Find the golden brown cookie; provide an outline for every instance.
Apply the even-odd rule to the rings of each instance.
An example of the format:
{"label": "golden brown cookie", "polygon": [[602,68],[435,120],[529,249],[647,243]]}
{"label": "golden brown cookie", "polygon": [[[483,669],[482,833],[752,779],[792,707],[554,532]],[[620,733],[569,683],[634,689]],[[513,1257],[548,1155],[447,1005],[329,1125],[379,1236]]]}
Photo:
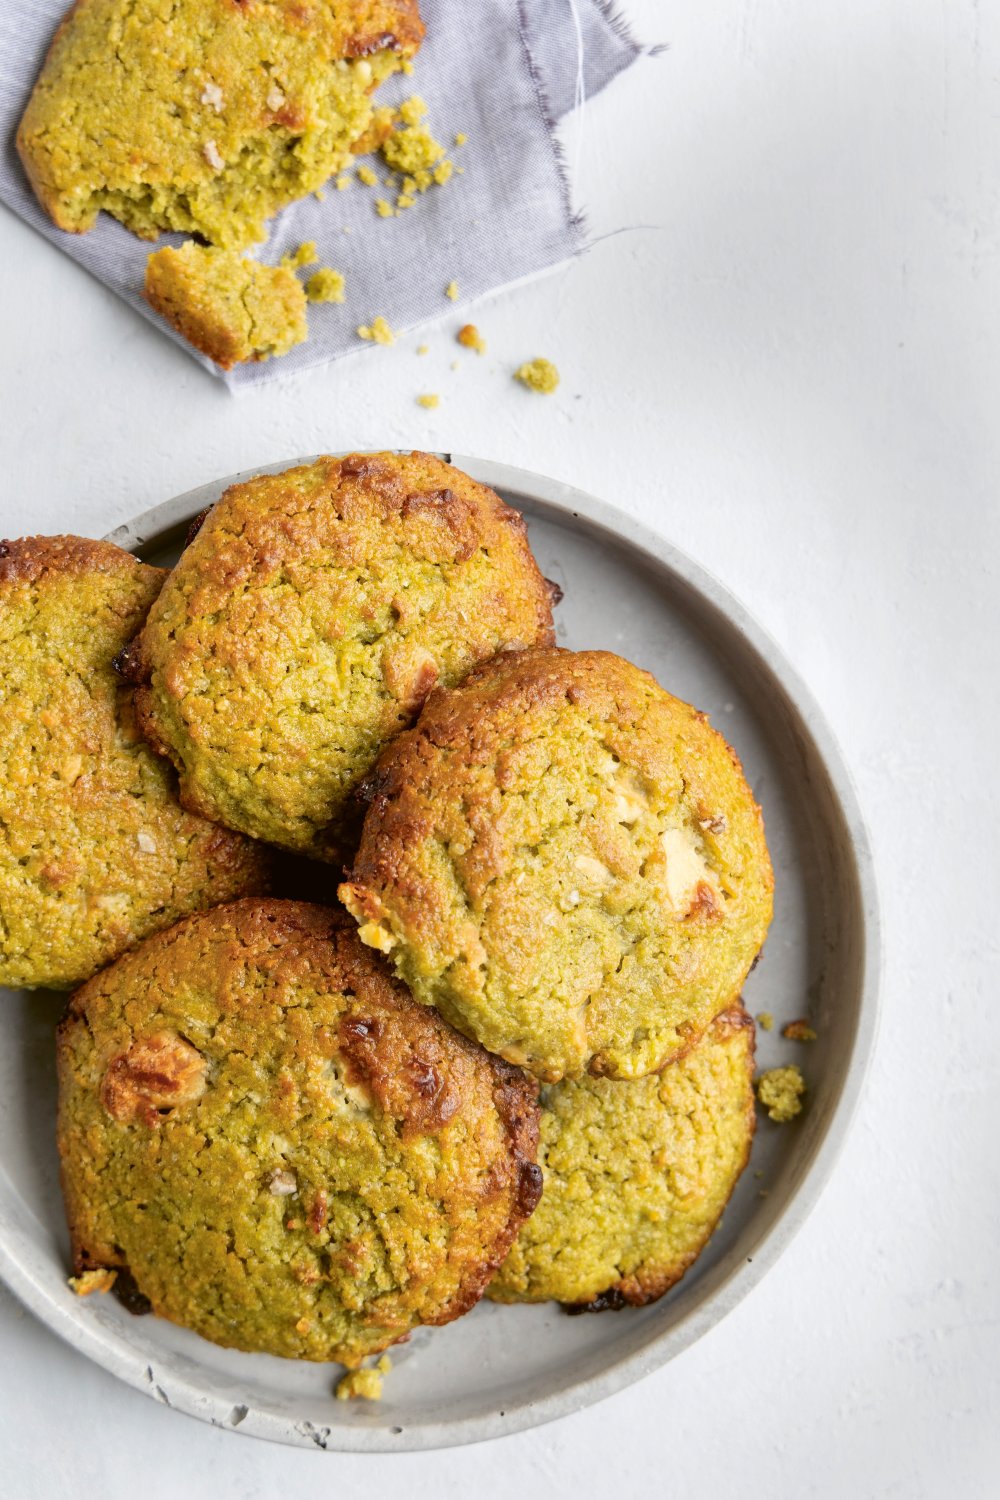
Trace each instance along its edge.
{"label": "golden brown cookie", "polygon": [[753,1090],[754,1031],[752,1021],[739,1003],[719,1015],[701,1040],[682,1058],[660,1072],[634,1081],[588,1078],[543,1087],[539,1161],[543,1175],[543,1196],[489,1289],[490,1298],[504,1302],[553,1300],[594,1310],[649,1303],[661,1296],[682,1277],[711,1237],[749,1156],[755,1125]]}
{"label": "golden brown cookie", "polygon": [[244,900],[183,921],[130,953],[75,994],[59,1034],[59,1148],[76,1269],[124,1268],[156,1313],[223,1345],[290,1357],[353,1363],[402,1339],[417,1325],[448,1323],[475,1304],[539,1196],[537,1087],[527,1076],[457,1035],[438,1016],[415,1003],[337,911],[284,900]]}
{"label": "golden brown cookie", "polygon": [[173,770],[150,750],[135,726],[130,693],[113,668],[113,658],[140,628],[167,575],[110,544],[63,535],[0,542],[0,985],[68,987],[81,982],[143,937],[202,907],[266,888],[268,857],[261,847],[181,808]]}
{"label": "golden brown cookie", "polygon": [[179,248],[166,247],[151,254],[146,263],[144,294],[151,306],[196,348],[227,370],[237,363],[263,360],[284,354],[307,338],[306,291],[291,267],[266,265],[232,251],[188,242]]}
{"label": "golden brown cookie", "polygon": [[498,656],[472,673],[458,688],[432,693],[416,727],[385,751],[369,783],[371,802],[353,871],[339,890],[366,942],[388,954],[417,998],[438,1008],[457,1028],[547,1081],[590,1073],[638,1078],[682,1054],[738,991],[764,940],[771,914],[773,881],[760,813],[734,753],[701,713],[665,692],[650,675],[612,653],[541,648]]}
{"label": "golden brown cookie", "polygon": [[48,214],[62,230],[86,232],[103,209],[147,240],[168,229],[196,235],[213,244],[237,248],[265,238],[265,221],[282,206],[319,189],[331,175],[351,163],[355,150],[368,150],[389,130],[386,114],[373,108],[372,91],[417,51],[424,33],[416,0],[254,0],[171,0],[77,0],[58,28],[17,131],[17,146],[32,187]]}
{"label": "golden brown cookie", "polygon": [[361,821],[354,793],[386,743],[411,723],[436,682],[452,683],[499,648],[551,639],[550,591],[531,556],[522,519],[490,490],[429,454],[374,453],[330,459],[233,486],[212,509],[171,575],[124,667],[139,685],[136,702],[141,724],[151,743],[176,763],[185,806],[271,843],[330,861],[349,855]]}

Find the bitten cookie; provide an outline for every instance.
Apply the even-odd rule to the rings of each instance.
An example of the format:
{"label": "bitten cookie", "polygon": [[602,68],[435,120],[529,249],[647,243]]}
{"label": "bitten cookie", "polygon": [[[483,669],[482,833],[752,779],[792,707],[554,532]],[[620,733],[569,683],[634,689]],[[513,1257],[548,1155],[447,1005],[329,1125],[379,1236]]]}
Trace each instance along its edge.
{"label": "bitten cookie", "polygon": [[351,162],[354,150],[368,150],[391,128],[372,103],[372,91],[416,52],[424,35],[416,0],[340,0],[307,5],[298,0],[171,0],[77,0],[57,30],[18,128],[17,147],[32,187],[47,213],[62,230],[86,232],[103,209],[146,240],[168,229],[196,235],[212,244],[238,248],[265,238],[265,221],[284,205],[319,189],[330,176]]}

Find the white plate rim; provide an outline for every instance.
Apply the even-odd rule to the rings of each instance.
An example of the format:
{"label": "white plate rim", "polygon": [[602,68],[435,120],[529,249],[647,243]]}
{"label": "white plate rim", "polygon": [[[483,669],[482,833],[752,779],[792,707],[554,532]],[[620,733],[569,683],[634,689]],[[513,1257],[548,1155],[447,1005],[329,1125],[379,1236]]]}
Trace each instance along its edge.
{"label": "white plate rim", "polygon": [[[564,482],[511,465],[456,453],[438,455],[496,490],[530,498],[570,519],[581,518],[654,560],[738,630],[792,704],[823,765],[847,831],[857,885],[863,947],[858,1016],[851,1054],[834,1110],[791,1199],[754,1247],[754,1253],[669,1328],[653,1335],[644,1347],[614,1362],[601,1372],[539,1400],[508,1407],[502,1415],[466,1417],[394,1431],[384,1427],[331,1427],[321,1432],[252,1406],[235,1430],[230,1420],[234,1401],[208,1393],[173,1371],[154,1372],[140,1351],[118,1344],[107,1331],[56,1302],[12,1244],[0,1238],[0,1274],[22,1303],[65,1342],[129,1385],[173,1408],[227,1430],[295,1446],[354,1452],[426,1451],[478,1442],[532,1428],[580,1410],[618,1392],[676,1357],[728,1314],[772,1268],[814,1208],[842,1150],[861,1095],[877,1039],[882,966],[881,919],[871,842],[852,776],[834,735],[810,689],[771,636],[716,577],[654,530],[605,501]],[[104,538],[128,550],[137,550],[155,536],[192,519],[232,483],[313,461],[316,454],[249,469],[195,488],[150,508]]]}

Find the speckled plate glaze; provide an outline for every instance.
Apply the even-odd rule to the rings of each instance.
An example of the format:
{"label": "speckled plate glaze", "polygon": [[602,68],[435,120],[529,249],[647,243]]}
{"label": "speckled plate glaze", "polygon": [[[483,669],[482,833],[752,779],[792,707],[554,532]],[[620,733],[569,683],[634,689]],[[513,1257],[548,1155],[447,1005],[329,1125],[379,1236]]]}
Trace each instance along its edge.
{"label": "speckled plate glaze", "polygon": [[[221,1427],[298,1446],[373,1452],[430,1449],[501,1436],[574,1412],[638,1380],[685,1349],[736,1305],[776,1260],[811,1210],[839,1152],[859,1095],[875,1036],[879,966],[878,912],[869,841],[843,759],[812,697],[770,639],[716,580],[665,541],[603,502],[568,486],[505,465],[454,455],[453,462],[495,489],[526,515],[540,566],[566,593],[558,612],[559,641],[572,647],[610,647],[652,671],[669,690],[703,708],[737,749],[764,810],[776,876],[776,918],[762,959],[744,994],[751,1011],[772,1011],[777,1027],[757,1040],[760,1066],[795,1060],[803,1066],[810,1088],[807,1111],[792,1127],[760,1122],[752,1160],[709,1248],[672,1294],[646,1309],[570,1318],[554,1306],[506,1308],[485,1304],[445,1329],[422,1330],[392,1354],[394,1366],[381,1403],[336,1402],[332,1393],[338,1369],[222,1350],[153,1317],[131,1317],[111,1295],[77,1299],[67,1287],[67,1247],[53,1137],[55,1093],[53,1030],[64,1000],[44,992],[4,994],[0,1007],[0,1271],[34,1314],[76,1348],[152,1398]],[[111,534],[110,540],[160,564],[177,557],[189,521],[242,475],[234,475],[163,503]],[[820,1037],[807,1048],[781,1039],[780,1023],[808,1013]],[[317,894],[330,888],[318,869]]]}

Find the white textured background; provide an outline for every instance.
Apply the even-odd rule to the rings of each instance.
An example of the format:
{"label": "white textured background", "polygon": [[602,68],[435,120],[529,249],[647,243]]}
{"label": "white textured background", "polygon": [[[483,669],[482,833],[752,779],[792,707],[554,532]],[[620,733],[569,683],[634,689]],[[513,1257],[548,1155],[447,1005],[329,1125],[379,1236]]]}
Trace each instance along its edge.
{"label": "white textured background", "polygon": [[[122,305],[6,212],[1,212],[0,532],[71,529],[98,535],[137,510],[216,475],[320,448],[411,444],[476,452],[565,477],[653,523],[727,582],[782,643],[823,704],[852,762],[877,846],[888,944],[883,1032],[867,1098],[834,1178],[806,1229],[760,1288],[699,1345],[643,1384],[571,1420],[494,1444],[440,1454],[373,1459],[281,1450],[212,1430],[156,1406],[66,1350],[0,1291],[0,1493],[13,1500],[55,1497],[235,1500],[376,1491],[381,1499],[561,1495],[995,1497],[1000,1483],[1000,1355],[997,981],[1000,831],[997,814],[1000,333],[1000,9],[982,0],[628,0],[640,36],[672,43],[668,55],[641,64],[588,109],[577,184],[595,236],[625,224],[647,226],[599,243],[578,265],[475,310],[491,352],[453,372],[446,328],[430,331],[431,356],[415,358],[416,339],[235,400]],[[556,399],[531,398],[508,379],[511,366],[541,352],[564,371]],[[414,406],[419,390],[442,392],[436,413]]]}

